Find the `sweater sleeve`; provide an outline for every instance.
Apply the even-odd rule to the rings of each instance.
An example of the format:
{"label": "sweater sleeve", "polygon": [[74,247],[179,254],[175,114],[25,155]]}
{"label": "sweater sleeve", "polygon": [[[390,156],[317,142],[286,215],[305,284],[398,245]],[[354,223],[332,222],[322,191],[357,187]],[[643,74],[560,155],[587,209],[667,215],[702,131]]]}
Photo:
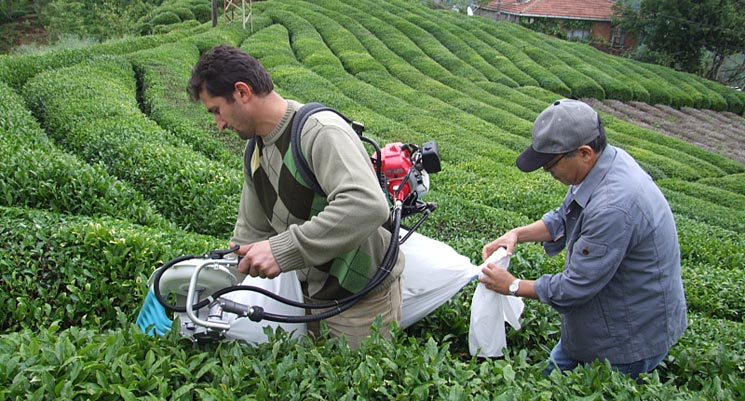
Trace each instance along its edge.
{"label": "sweater sleeve", "polygon": [[358,137],[348,124],[330,112],[321,112],[308,119],[303,130],[301,147],[321,187],[327,195],[328,205],[317,215],[299,225],[292,225],[284,232],[269,239],[275,257],[283,272],[324,263],[345,252],[355,249],[378,230],[388,218],[389,212],[387,201],[373,172],[369,156]]}

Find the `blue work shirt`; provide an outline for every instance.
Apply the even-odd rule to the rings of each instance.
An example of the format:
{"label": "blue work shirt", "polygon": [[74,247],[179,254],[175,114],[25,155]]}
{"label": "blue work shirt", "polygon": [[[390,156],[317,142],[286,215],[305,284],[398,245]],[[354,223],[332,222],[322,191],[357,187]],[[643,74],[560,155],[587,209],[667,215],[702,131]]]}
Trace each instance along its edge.
{"label": "blue work shirt", "polygon": [[551,257],[566,248],[566,261],[562,273],[544,275],[535,281],[535,290],[540,301],[551,306],[562,315],[561,336],[563,350],[571,357],[584,362],[605,358],[614,364],[630,363],[667,352],[687,328],[687,310],[681,274],[680,253],[676,228],[671,210],[663,194],[647,173],[624,150],[608,145],[579,187],[571,187],[559,208],[545,214],[542,219],[554,241],[544,242],[544,248]]}

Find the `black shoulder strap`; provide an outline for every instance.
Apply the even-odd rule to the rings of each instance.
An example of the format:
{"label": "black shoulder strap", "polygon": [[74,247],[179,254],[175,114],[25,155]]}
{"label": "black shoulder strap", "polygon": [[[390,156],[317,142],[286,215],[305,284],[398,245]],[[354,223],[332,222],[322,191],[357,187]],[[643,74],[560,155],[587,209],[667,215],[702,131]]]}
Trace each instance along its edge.
{"label": "black shoulder strap", "polygon": [[303,153],[301,147],[301,136],[302,128],[310,115],[322,111],[331,111],[335,113],[351,125],[357,134],[361,136],[364,128],[361,124],[354,122],[339,111],[316,102],[312,102],[304,105],[297,111],[293,120],[291,131],[291,146],[293,154],[293,159],[299,174],[317,195],[326,196],[314,174],[311,170]]}
{"label": "black shoulder strap", "polygon": [[[301,136],[302,128],[309,117],[313,114],[322,111],[331,111],[335,113],[352,126],[355,132],[361,137],[365,126],[350,119],[335,109],[328,107],[316,102],[311,102],[300,107],[297,111],[293,119],[291,130],[291,148],[293,159],[299,174],[317,195],[325,197],[326,195],[320,186],[314,174],[310,168],[301,148]],[[244,157],[244,168],[246,171],[247,177],[252,178],[251,161],[254,152],[257,146],[256,137],[250,139]]]}

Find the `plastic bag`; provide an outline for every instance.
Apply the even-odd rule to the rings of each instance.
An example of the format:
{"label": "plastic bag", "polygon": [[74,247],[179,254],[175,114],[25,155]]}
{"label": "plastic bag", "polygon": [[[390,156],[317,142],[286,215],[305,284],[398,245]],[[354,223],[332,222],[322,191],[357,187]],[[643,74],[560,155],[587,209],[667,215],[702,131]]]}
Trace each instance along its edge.
{"label": "plastic bag", "polygon": [[[425,236],[414,232],[401,247],[401,252],[405,255],[406,265],[403,272],[402,305],[402,320],[400,324],[402,328],[409,327],[436,309],[451,298],[472,280],[478,277],[482,268],[472,264],[469,258],[459,254],[446,243]],[[225,312],[225,317],[232,327],[225,333],[228,338],[245,340],[250,343],[261,343],[269,340],[263,331],[266,326],[274,328],[280,327],[298,337],[308,332],[305,324],[278,323],[269,321],[254,322],[247,318],[238,318],[234,314]],[[286,298],[300,302],[304,301],[299,280],[294,272],[285,272],[270,280],[247,276],[241,284],[260,287]],[[224,295],[224,297],[245,305],[261,306],[268,312],[284,315],[301,316],[305,313],[304,309],[289,306],[255,292],[245,291],[236,291]],[[153,297],[148,298],[138,318],[138,323],[144,332],[147,327],[155,327],[161,335],[170,328],[171,322],[162,306]],[[161,317],[167,320],[167,325],[159,321]],[[406,234],[406,230],[402,230],[402,235]]]}
{"label": "plastic bag", "polygon": [[481,269],[471,263],[469,258],[459,254],[447,244],[414,232],[401,247],[406,262],[403,274],[403,288],[402,292],[403,304],[403,316],[400,325],[403,328],[409,327],[433,311],[451,298],[467,284],[479,275]]}
{"label": "plastic bag", "polygon": [[[291,333],[294,338],[307,334],[307,326],[303,323],[280,323],[266,320],[256,323],[247,318],[236,319],[237,315],[226,313],[228,320],[231,324],[230,328],[225,334],[227,338],[240,339],[252,343],[260,343],[267,342],[268,338],[264,332],[264,328],[268,326],[275,330],[279,327]],[[247,276],[241,284],[259,287],[286,298],[299,302],[304,300],[300,283],[294,271],[290,271],[281,274],[273,279],[264,279],[256,277]],[[303,316],[305,312],[304,308],[299,308],[285,304],[253,291],[236,291],[225,295],[226,298],[245,305],[259,305],[272,313],[291,316]]]}
{"label": "plastic bag", "polygon": [[[517,297],[504,295],[488,289],[483,283],[479,283],[473,295],[471,309],[469,337],[469,351],[472,356],[489,357],[503,357],[503,350],[507,345],[506,341],[505,322],[509,323],[514,329],[518,330],[522,327],[519,322],[524,306],[522,299]],[[505,248],[498,248],[479,268],[479,273],[489,262],[505,269],[509,267],[510,259]]]}

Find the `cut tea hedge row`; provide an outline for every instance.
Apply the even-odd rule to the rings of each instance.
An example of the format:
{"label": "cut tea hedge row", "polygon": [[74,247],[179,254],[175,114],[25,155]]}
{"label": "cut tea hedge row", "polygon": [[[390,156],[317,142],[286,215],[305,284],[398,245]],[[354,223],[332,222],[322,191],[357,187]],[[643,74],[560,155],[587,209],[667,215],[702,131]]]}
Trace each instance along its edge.
{"label": "cut tea hedge row", "polygon": [[[463,129],[478,132],[499,142],[512,149],[521,149],[525,142],[522,138],[529,129],[528,121],[518,118],[513,114],[492,107],[476,99],[470,99],[461,92],[431,79],[412,68],[402,59],[389,52],[385,55],[371,52],[368,56],[368,49],[377,44],[378,49],[385,48],[379,42],[374,44],[368,39],[366,48],[357,40],[364,35],[361,26],[358,33],[352,36],[348,30],[337,26],[333,29],[318,28],[318,32],[329,49],[354,77],[403,100],[409,103],[409,108],[423,108],[426,104],[430,111],[442,116],[444,120],[458,122],[463,121]],[[335,18],[327,18],[311,13],[305,13],[309,24],[306,28],[317,27],[334,27]],[[453,77],[446,71],[441,71],[442,79],[452,86],[456,80],[462,85],[474,88],[469,81]],[[462,118],[470,114],[494,126],[490,127],[479,122],[466,123]],[[500,133],[498,127],[507,127],[509,133]],[[360,62],[360,54],[367,55],[364,63]],[[482,96],[489,97],[493,96],[480,90]],[[414,51],[417,47],[411,42],[410,51]],[[385,70],[394,71],[394,74],[386,74]],[[376,60],[385,60],[384,65]],[[519,136],[514,138],[510,133]]]}
{"label": "cut tea hedge row", "polygon": [[668,200],[674,213],[715,226],[721,227],[736,232],[741,232],[745,231],[745,210],[731,208],[726,205],[722,205],[708,201],[704,199],[671,189],[663,188],[663,192]]}
{"label": "cut tea hedge row", "polygon": [[132,65],[122,58],[102,57],[76,66],[45,72],[34,77],[25,87],[25,96],[31,108],[42,121],[57,143],[92,164],[102,164],[112,174],[128,182],[154,204],[163,215],[183,228],[200,233],[227,236],[232,231],[242,180],[242,172],[206,158],[190,149],[182,141],[144,117],[135,100],[135,81]]}
{"label": "cut tea hedge row", "polygon": [[[496,125],[491,130],[498,134],[495,140],[500,141],[499,128],[504,127],[517,135],[528,135],[530,123],[537,113],[532,113],[517,106],[501,108],[488,106],[475,100],[477,99],[492,105],[493,96],[484,96],[470,89],[469,82],[458,81],[457,84],[452,78],[446,81],[454,90],[445,90],[440,86],[432,84],[432,79],[445,81],[447,74],[412,42],[388,24],[370,17],[362,18],[363,13],[373,10],[365,10],[361,3],[356,11],[349,11],[359,13],[358,18],[350,19],[325,10],[330,20],[319,18],[312,12],[306,10],[303,14],[311,26],[301,30],[303,38],[315,36],[316,26],[324,39],[322,46],[328,45],[350,72],[354,73],[358,64],[345,63],[345,56],[361,53],[359,49],[350,49],[351,44],[357,43],[354,39],[342,39],[346,33],[335,27],[331,33],[324,33],[329,26],[334,26],[338,22],[344,24],[344,28],[352,32],[377,60],[385,60],[384,67],[411,88],[416,89],[418,94],[427,93]],[[693,159],[687,154],[670,154],[667,149],[656,147],[655,151],[660,156],[654,156],[644,151],[632,152],[635,156],[642,155],[646,167],[662,173],[655,175],[662,177],[677,177],[696,178],[712,169]],[[374,46],[368,44],[379,37],[387,47],[396,50],[398,55],[404,55],[429,75],[400,73],[410,68],[405,60],[388,52],[373,51]],[[358,74],[357,78],[364,79],[382,90],[390,91],[393,96],[400,92],[393,89],[401,84],[387,79],[381,81],[381,74]],[[712,154],[700,150],[691,145],[685,144],[696,156],[705,154],[708,159]],[[486,131],[464,124],[468,132],[489,135]],[[680,160],[690,160],[700,166],[693,169],[681,165]],[[507,143],[510,148],[517,150],[524,148],[525,143],[519,142],[514,145]],[[420,102],[409,101],[410,107],[419,107]],[[287,5],[288,13],[299,7]],[[369,71],[372,67],[367,62],[363,72]],[[447,111],[437,111],[444,116],[451,116]],[[451,117],[446,120],[458,121],[457,117]],[[519,115],[524,119],[515,119],[513,115]],[[620,141],[616,144],[627,145],[625,141]],[[372,31],[359,27],[363,24]],[[550,100],[557,99],[556,95],[551,95]],[[715,168],[713,174],[722,173]],[[371,81],[370,75],[375,75],[375,80]],[[324,56],[324,60],[332,60],[328,56]],[[294,22],[292,26],[298,26],[299,22]],[[371,70],[379,71],[379,67],[375,67]],[[470,99],[466,104],[462,99]],[[661,170],[660,166],[668,166]],[[304,50],[297,53],[304,54]]]}
{"label": "cut tea hedge row", "polygon": [[[400,84],[384,90],[355,78],[338,68],[327,68],[325,63],[341,64],[329,50],[313,26],[304,20],[274,7],[267,13],[296,31],[290,30],[290,41],[293,47],[292,52],[281,51],[286,54],[296,54],[300,57],[295,63],[306,64],[309,60],[313,71],[319,78],[304,77],[298,80],[300,72],[297,68],[291,70],[292,77],[281,72],[273,74],[281,80],[285,78],[293,80],[282,85],[292,93],[301,94],[304,98],[312,93],[330,90],[311,85],[321,77],[351,100],[366,105],[381,114],[393,119],[418,132],[428,139],[436,139],[444,143],[456,141],[462,132],[467,131],[491,133],[496,141],[500,137],[508,139],[506,135],[498,136],[498,130],[483,121],[472,117],[434,99],[429,102],[421,103],[422,95]],[[401,131],[397,140],[413,140],[423,142],[417,138],[409,138]],[[349,112],[342,105],[337,107],[356,119],[354,112]],[[393,84],[386,75],[379,75],[386,83]],[[288,46],[289,42],[275,42],[276,46]],[[463,155],[452,154],[444,157],[463,157]],[[250,49],[252,40],[250,38],[245,48]],[[371,126],[375,126],[374,121],[363,121]],[[333,95],[321,95],[321,101]],[[413,109],[413,104],[422,104],[418,109]],[[321,64],[313,64],[322,59]],[[442,118],[443,114],[452,118]],[[488,147],[497,146],[491,143]]]}
{"label": "cut tea hedge row", "polygon": [[93,329],[122,328],[117,313],[124,313],[127,322],[134,322],[147,290],[145,283],[153,269],[171,258],[189,254],[202,254],[211,250],[226,247],[225,241],[181,231],[144,227],[106,217],[94,218],[67,215],[20,208],[1,207],[0,231],[4,244],[0,250],[0,264],[3,279],[0,285],[0,311],[5,318],[0,325],[0,332],[9,333],[25,328],[36,330],[55,324],[61,327],[85,327]]}
{"label": "cut tea hedge row", "polygon": [[725,208],[732,209],[732,212],[741,211],[745,211],[745,196],[719,187],[718,183],[707,184],[699,182],[691,182],[680,180],[662,180],[657,184],[661,187],[689,195],[705,201],[707,201]]}
{"label": "cut tea hedge row", "polygon": [[[516,24],[494,24],[490,21],[478,17],[468,21],[476,29],[481,29],[498,38],[514,45],[528,46],[535,41],[550,44],[545,51],[555,53],[567,52],[580,56],[586,65],[596,65],[598,69],[606,73],[611,72],[614,77],[626,77],[634,80],[643,85],[645,91],[650,95],[648,99],[641,90],[641,95],[633,99],[654,104],[660,103],[679,107],[696,104],[694,97],[700,102],[702,107],[709,103],[709,107],[718,110],[728,110],[739,114],[743,112],[744,94],[722,85],[697,77],[648,64],[644,64],[621,58],[613,57],[585,46],[578,46],[567,42],[537,34]],[[551,65],[539,64],[546,70],[550,69]],[[685,91],[679,86],[686,86]],[[606,98],[613,98],[607,94]]]}
{"label": "cut tea hedge row", "polygon": [[201,153],[206,157],[238,170],[242,168],[242,158],[226,148],[224,141],[215,136],[222,135],[215,132],[215,122],[200,103],[192,103],[185,89],[168,87],[174,82],[188,82],[191,75],[191,70],[199,56],[198,48],[188,43],[167,44],[157,48],[137,52],[126,57],[133,65],[141,91],[142,106],[148,116],[161,127],[172,132],[195,151]]}
{"label": "cut tea hedge row", "polygon": [[[355,18],[350,18],[346,15],[318,7],[313,9],[329,18],[323,18],[313,13],[305,13],[305,17],[311,25],[316,26],[330,49],[342,62],[348,71],[363,80],[369,75],[379,76],[381,74],[364,74],[372,71],[386,73],[395,78],[410,88],[450,104],[466,112],[474,114],[481,118],[518,136],[524,136],[529,130],[530,122],[536,114],[511,100],[503,97],[516,92],[496,82],[489,87],[499,90],[498,94],[487,91],[476,83],[461,77],[457,77],[438,65],[407,38],[393,30],[382,21],[370,21],[370,18],[362,18],[365,12],[348,6],[348,10]],[[351,53],[366,60],[364,67],[358,62],[348,62]],[[401,55],[406,55],[410,61],[405,60]],[[520,99],[529,104],[530,99]],[[414,104],[417,108],[421,101]],[[376,85],[381,88],[387,87]]]}
{"label": "cut tea hedge row", "polygon": [[701,184],[705,184],[715,186],[729,191],[735,193],[745,196],[745,173],[740,173],[736,174],[731,174],[724,177],[714,178],[709,178],[703,179],[699,181]]}
{"label": "cut tea hedge row", "polygon": [[23,98],[5,84],[0,83],[0,206],[24,206],[63,213],[97,216],[115,216],[141,224],[157,226],[167,226],[167,220],[160,216],[155,208],[130,186],[109,175],[101,166],[88,164],[76,157],[59,149],[47,136],[23,102]]}

